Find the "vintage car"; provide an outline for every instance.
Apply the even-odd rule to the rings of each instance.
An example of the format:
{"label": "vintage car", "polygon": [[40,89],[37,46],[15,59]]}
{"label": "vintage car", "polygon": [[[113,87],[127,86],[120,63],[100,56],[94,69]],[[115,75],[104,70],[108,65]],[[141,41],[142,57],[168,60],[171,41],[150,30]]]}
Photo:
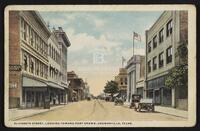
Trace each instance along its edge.
{"label": "vintage car", "polygon": [[87,101],[90,101],[91,99],[91,97],[87,97]]}
{"label": "vintage car", "polygon": [[140,101],[142,97],[141,95],[137,94],[133,94],[132,96],[132,100],[130,106],[130,108],[134,108],[135,110],[136,105],[135,104],[139,102],[140,102]]}
{"label": "vintage car", "polygon": [[121,98],[116,97],[114,101],[114,105],[123,105],[124,103],[123,99]]}
{"label": "vintage car", "polygon": [[141,112],[139,111],[144,110],[154,112],[154,106],[153,99],[141,99],[140,101],[135,103],[135,110]]}

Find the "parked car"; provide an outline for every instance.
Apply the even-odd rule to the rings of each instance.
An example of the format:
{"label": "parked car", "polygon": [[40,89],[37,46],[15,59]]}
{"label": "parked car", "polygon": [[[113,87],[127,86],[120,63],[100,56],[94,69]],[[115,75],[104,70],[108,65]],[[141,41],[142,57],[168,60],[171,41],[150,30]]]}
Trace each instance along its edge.
{"label": "parked car", "polygon": [[116,97],[114,101],[114,105],[123,105],[124,103],[123,99],[121,98]]}
{"label": "parked car", "polygon": [[154,107],[153,99],[141,99],[139,102],[135,103],[135,110],[141,112],[139,111],[144,110],[154,112],[155,108]]}
{"label": "parked car", "polygon": [[87,101],[90,101],[91,99],[91,97],[87,97]]}
{"label": "parked car", "polygon": [[142,97],[141,95],[137,94],[133,94],[132,96],[132,100],[130,106],[130,108],[134,108],[135,110],[136,104],[136,103],[140,102],[140,101]]}

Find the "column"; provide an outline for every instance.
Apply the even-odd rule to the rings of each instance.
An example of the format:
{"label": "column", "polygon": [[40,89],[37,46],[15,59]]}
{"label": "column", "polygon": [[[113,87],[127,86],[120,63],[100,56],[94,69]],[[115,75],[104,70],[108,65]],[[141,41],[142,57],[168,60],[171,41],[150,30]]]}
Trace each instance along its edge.
{"label": "column", "polygon": [[127,80],[127,95],[126,102],[129,102],[129,92],[130,80],[130,73],[128,73]]}

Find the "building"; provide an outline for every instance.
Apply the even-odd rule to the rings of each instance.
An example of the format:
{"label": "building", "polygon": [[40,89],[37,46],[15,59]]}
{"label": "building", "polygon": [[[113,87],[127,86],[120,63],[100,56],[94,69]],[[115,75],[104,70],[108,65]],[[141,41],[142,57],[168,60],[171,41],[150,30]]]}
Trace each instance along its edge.
{"label": "building", "polygon": [[[178,54],[178,49],[183,43],[187,44],[188,34],[188,16],[187,11],[164,11],[162,14],[149,30],[146,31],[146,59],[145,63],[146,67],[145,76],[146,85],[147,97],[152,98],[156,104],[161,105],[176,107],[183,109],[187,109],[187,87],[181,89],[169,88],[165,86],[165,81],[166,77],[171,69],[176,66],[180,64],[180,57]],[[178,93],[181,91],[183,93]]]}
{"label": "building", "polygon": [[143,97],[144,85],[144,73],[143,68],[144,70],[144,56],[139,55],[135,55],[131,57],[128,61],[126,67],[128,76],[127,74],[127,97],[126,101],[129,102],[131,102],[132,98],[131,99],[132,94],[141,94]]}
{"label": "building", "polygon": [[69,99],[69,101],[79,101],[84,99],[85,97],[84,91],[85,89],[85,83],[82,78],[79,78],[74,71],[71,71],[67,73],[69,84],[69,91],[70,89],[69,93],[70,97],[68,97]]}
{"label": "building", "polygon": [[9,14],[9,108],[28,108],[39,107],[50,108],[50,105],[66,103],[67,75],[61,80],[63,76],[61,72],[66,72],[67,58],[67,52],[64,44],[69,48],[69,42],[63,32],[61,33],[64,40],[64,43],[60,42],[56,35],[60,33],[55,34],[51,32],[40,15],[37,11],[10,11]]}
{"label": "building", "polygon": [[115,80],[118,84],[119,92],[119,96],[125,99],[127,94],[127,69],[123,68],[121,68],[119,69],[119,73],[116,77],[115,75]]}
{"label": "building", "polygon": [[[60,55],[56,55],[57,54],[55,53],[55,55],[52,55],[55,57],[59,56],[60,62],[59,60],[60,64],[60,71],[61,71],[59,75],[61,76],[61,85],[65,90],[63,93],[62,91],[61,98],[62,96],[61,101],[62,103],[66,103],[66,102],[68,98],[67,94],[69,94],[66,92],[69,92],[68,86],[67,75],[67,58],[68,48],[71,44],[66,34],[63,30],[62,27],[58,27],[58,29],[53,28],[53,32],[58,42],[59,49],[60,51]],[[57,51],[53,49],[51,50],[54,52],[56,52]]]}
{"label": "building", "polygon": [[64,96],[66,95],[66,91],[65,87],[61,85],[61,49],[56,37],[54,33],[52,31],[50,38],[48,40],[48,51],[49,49],[48,58],[49,62],[48,69],[48,84],[50,91],[50,105],[53,105],[65,103],[67,102],[65,97]]}
{"label": "building", "polygon": [[144,89],[145,85],[144,79],[145,73],[145,56],[139,56],[138,60],[139,64],[136,64],[136,94],[140,94],[143,98],[144,97],[146,96],[144,95],[145,93]]}
{"label": "building", "polygon": [[50,30],[49,30],[41,17],[38,12],[32,11],[10,11],[9,14],[9,108],[22,107],[39,107],[44,106],[49,99],[49,92],[47,83],[48,75],[48,39],[51,34]]}

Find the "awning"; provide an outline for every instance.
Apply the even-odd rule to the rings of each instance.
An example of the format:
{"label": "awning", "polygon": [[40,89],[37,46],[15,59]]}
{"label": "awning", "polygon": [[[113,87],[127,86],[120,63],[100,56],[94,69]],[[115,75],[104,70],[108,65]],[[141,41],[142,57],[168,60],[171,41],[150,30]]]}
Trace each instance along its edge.
{"label": "awning", "polygon": [[27,77],[23,77],[23,79],[22,86],[25,87],[47,87],[47,84],[44,82],[31,78]]}
{"label": "awning", "polygon": [[65,89],[61,86],[52,82],[48,82],[48,86],[55,88],[56,88],[64,90]]}

